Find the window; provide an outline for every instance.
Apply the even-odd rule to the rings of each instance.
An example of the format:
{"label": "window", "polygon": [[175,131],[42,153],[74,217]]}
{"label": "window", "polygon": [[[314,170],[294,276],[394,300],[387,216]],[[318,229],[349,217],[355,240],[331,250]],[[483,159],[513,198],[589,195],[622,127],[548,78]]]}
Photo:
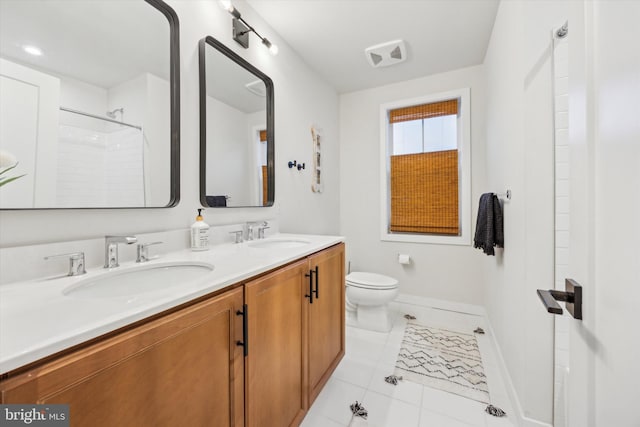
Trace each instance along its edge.
{"label": "window", "polygon": [[259,135],[260,147],[259,152],[260,162],[259,160],[260,168],[260,179],[262,183],[262,198],[261,196],[263,206],[269,206],[268,197],[268,180],[267,157],[267,133],[266,129],[259,130]]}
{"label": "window", "polygon": [[382,240],[434,243],[470,244],[469,232],[470,164],[469,89],[464,89],[422,98],[397,102],[383,105],[381,109],[382,136],[381,140],[382,176]]}

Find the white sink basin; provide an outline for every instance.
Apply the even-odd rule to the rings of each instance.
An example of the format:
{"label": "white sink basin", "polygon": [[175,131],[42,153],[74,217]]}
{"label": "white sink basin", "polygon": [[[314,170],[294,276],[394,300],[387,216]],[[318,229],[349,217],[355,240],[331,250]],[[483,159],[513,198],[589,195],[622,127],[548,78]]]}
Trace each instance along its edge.
{"label": "white sink basin", "polygon": [[185,261],[183,262],[173,262],[157,263],[114,270],[99,276],[85,279],[64,289],[63,294],[69,296],[95,298],[109,298],[128,297],[137,295],[162,291],[183,285],[191,281],[199,279],[211,273],[215,267],[211,264],[194,261]]}
{"label": "white sink basin", "polygon": [[310,241],[302,239],[266,239],[249,243],[249,246],[254,248],[269,249],[283,249],[296,248],[308,245]]}

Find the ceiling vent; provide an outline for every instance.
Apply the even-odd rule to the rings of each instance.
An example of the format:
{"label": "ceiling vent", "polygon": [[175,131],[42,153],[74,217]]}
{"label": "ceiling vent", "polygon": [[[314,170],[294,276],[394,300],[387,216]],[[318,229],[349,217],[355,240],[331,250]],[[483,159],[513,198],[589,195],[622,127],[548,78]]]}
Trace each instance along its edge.
{"label": "ceiling vent", "polygon": [[397,40],[388,42],[369,47],[365,49],[365,54],[370,65],[375,68],[388,66],[400,63],[406,60],[406,48],[403,40]]}

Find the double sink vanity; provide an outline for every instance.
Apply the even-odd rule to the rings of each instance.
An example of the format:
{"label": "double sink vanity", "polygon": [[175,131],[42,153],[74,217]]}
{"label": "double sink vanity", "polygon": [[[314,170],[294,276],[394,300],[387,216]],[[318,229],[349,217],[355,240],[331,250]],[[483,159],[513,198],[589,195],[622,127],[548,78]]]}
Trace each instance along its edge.
{"label": "double sink vanity", "polygon": [[[281,427],[298,425],[344,354],[345,306],[344,244],[342,237],[282,234],[242,243],[219,243],[203,253],[177,249],[154,260],[147,253],[154,240],[138,245],[137,263],[130,256],[118,258],[118,243],[138,243],[132,236],[108,236],[103,243],[94,238],[115,225],[105,220],[98,228],[71,236],[93,236],[88,241],[60,242],[46,228],[69,227],[60,216],[39,215],[39,246],[28,247],[29,238],[0,240],[0,376],[0,404],[68,404],[71,426],[230,426]],[[102,213],[138,220],[132,208],[172,208],[180,202],[180,126],[181,48],[190,47],[179,39],[179,17],[169,4],[156,0],[74,2],[43,0],[35,2],[0,2],[1,17],[0,76],[6,89],[1,114],[8,145],[1,148],[17,156],[11,170],[18,178],[0,189],[0,210],[72,209],[110,209]],[[274,85],[270,78],[232,49],[207,34],[216,5],[202,3],[201,40],[187,55],[198,53],[200,117],[199,204],[209,208],[269,208],[275,201]],[[155,215],[146,230],[163,230],[164,237],[179,235],[177,248],[186,248],[181,222]],[[70,275],[34,279],[58,267],[55,261],[42,261],[42,255],[68,253]],[[20,47],[25,39],[42,47],[48,53],[36,60]],[[97,265],[104,242],[105,268]],[[101,22],[88,32],[86,23]],[[11,222],[22,214],[6,214]],[[68,224],[83,217],[72,214]],[[24,105],[34,105],[27,114]]]}
{"label": "double sink vanity", "polygon": [[297,426],[344,354],[344,244],[341,237],[280,234],[259,240],[216,245],[206,252],[177,251],[144,263],[122,262],[119,268],[94,268],[82,275],[40,279],[0,286],[0,390],[3,403],[69,404],[72,425]]}

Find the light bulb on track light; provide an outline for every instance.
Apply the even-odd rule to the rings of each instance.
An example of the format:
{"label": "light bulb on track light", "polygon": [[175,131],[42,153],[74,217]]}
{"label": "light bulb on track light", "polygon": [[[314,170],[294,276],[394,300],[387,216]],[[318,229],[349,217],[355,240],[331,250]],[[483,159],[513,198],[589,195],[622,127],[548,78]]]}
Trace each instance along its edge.
{"label": "light bulb on track light", "polygon": [[267,38],[263,38],[262,41],[263,44],[268,48],[269,52],[273,55],[277,55],[279,50],[277,45],[274,44],[270,42]]}

